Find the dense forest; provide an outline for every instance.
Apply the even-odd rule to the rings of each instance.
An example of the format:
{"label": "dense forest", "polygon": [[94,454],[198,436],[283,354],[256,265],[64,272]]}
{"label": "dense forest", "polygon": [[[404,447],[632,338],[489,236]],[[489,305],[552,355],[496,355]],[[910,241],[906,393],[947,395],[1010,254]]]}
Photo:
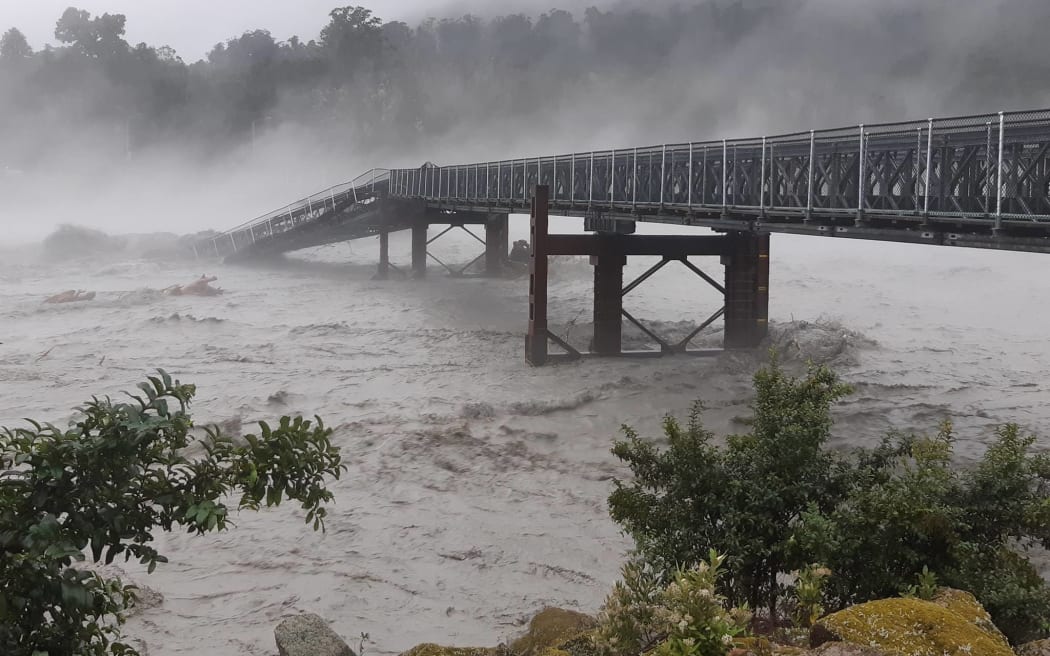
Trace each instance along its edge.
{"label": "dense forest", "polygon": [[119,161],[128,154],[172,143],[195,156],[212,156],[285,130],[331,151],[414,148],[486,125],[486,147],[477,146],[478,157],[492,157],[501,146],[528,144],[528,132],[570,134],[563,148],[717,136],[805,129],[824,125],[1031,106],[1045,103],[1050,49],[1040,31],[1050,17],[1050,5],[1041,0],[949,1],[865,3],[824,0],[698,0],[694,2],[625,3],[575,14],[554,9],[541,14],[430,19],[415,25],[384,21],[365,7],[336,7],[317,34],[280,38],[264,30],[250,30],[217,45],[201,61],[186,62],[171,47],[128,43],[125,14],[95,15],[70,7],[57,20],[54,33],[58,45],[34,48],[15,26],[3,34],[0,48],[0,167],[25,170],[54,165],[54,154],[77,143],[94,157]]}

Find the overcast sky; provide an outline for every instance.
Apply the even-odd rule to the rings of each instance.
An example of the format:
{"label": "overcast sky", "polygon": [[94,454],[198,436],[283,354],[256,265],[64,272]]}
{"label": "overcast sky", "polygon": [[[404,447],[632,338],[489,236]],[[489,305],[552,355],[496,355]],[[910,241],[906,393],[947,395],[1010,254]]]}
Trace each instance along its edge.
{"label": "overcast sky", "polygon": [[605,3],[593,0],[436,0],[0,0],[0,32],[14,26],[24,31],[35,50],[53,41],[54,24],[67,6],[72,5],[95,14],[122,13],[128,17],[127,38],[133,44],[144,42],[154,46],[171,45],[188,63],[202,58],[215,44],[252,29],[268,29],[279,41],[296,34],[306,41],[317,36],[332,8],[349,4],[359,4],[370,8],[383,20],[403,20],[411,22],[425,16],[458,15],[468,11],[488,13],[518,10],[545,11],[553,6],[573,10],[589,5]]}

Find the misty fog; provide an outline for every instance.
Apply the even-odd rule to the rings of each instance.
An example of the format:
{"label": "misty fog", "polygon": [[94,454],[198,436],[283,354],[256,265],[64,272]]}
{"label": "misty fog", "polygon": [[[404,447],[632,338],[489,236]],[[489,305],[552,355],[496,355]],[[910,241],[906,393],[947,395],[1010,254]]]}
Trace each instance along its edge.
{"label": "misty fog", "polygon": [[421,17],[443,10],[485,12],[386,22],[379,3],[376,14],[352,13],[299,35],[258,31],[250,11],[240,16],[241,30],[196,62],[159,43],[131,44],[123,37],[149,7],[109,2],[109,17],[73,12],[58,27],[58,48],[29,42],[30,54],[9,31],[0,67],[0,188],[5,242],[38,239],[60,223],[76,223],[119,232],[186,231],[228,227],[371,168],[484,160],[688,140],[768,134],[821,127],[1043,106],[1048,94],[1042,83],[1050,66],[1042,36],[1050,5],[1039,0],[946,0],[869,2],[833,0],[713,0],[705,2],[612,2],[586,9],[578,1],[541,13],[525,0],[493,9],[492,3],[411,4]]}

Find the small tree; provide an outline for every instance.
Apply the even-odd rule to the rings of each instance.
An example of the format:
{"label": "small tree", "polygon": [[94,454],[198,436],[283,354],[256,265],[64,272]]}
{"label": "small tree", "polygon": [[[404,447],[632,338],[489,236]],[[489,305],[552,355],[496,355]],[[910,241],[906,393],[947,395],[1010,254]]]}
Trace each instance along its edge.
{"label": "small tree", "polygon": [[152,570],[167,559],[152,546],[154,532],[183,527],[196,534],[225,530],[230,524],[226,499],[233,494],[239,510],[279,505],[284,498],[300,502],[313,529],[324,529],[325,505],[334,498],[324,485],[328,477],[338,478],[345,468],[324,424],[283,416],[275,429],[261,422],[259,435],[248,435],[237,441],[208,428],[201,456],[190,456],[192,422],[187,411],[196,387],[178,383],[162,371],[143,384],[128,404],[95,398],[80,409],[83,415],[70,430],[30,422],[31,428],[0,429],[0,581],[0,653],[10,656],[41,654],[135,654],[134,650],[120,640],[120,626],[134,599],[134,589],[77,566],[85,561],[111,563],[116,557],[135,558]]}

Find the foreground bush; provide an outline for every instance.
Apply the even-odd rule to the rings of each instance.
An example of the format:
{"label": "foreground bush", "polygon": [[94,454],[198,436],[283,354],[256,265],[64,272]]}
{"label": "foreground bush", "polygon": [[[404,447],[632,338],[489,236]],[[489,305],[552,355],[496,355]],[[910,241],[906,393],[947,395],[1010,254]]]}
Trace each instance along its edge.
{"label": "foreground bush", "polygon": [[1035,544],[1050,547],[1050,463],[1046,455],[1029,453],[1035,438],[1022,436],[1016,424],[999,427],[996,439],[976,467],[961,470],[952,466],[954,434],[946,422],[935,437],[895,436],[885,442],[878,459],[892,465],[866,469],[832,510],[805,512],[796,531],[797,545],[840,575],[829,580],[828,592],[835,607],[896,594],[926,568],[940,583],[974,593],[999,627],[1016,643],[1044,636],[1044,625],[1050,618],[1050,589],[1024,553]]}
{"label": "foreground bush", "polygon": [[226,529],[230,523],[226,497],[235,494],[237,508],[252,509],[280,504],[283,499],[299,501],[314,529],[323,529],[326,503],[333,499],[324,482],[346,470],[324,424],[283,417],[275,429],[260,423],[261,435],[247,435],[238,444],[212,430],[202,442],[203,454],[197,458],[186,455],[194,440],[188,407],[196,389],[161,374],[140,385],[142,394],[123,404],[96,398],[82,408],[83,417],[68,431],[35,423],[25,429],[0,429],[0,581],[0,652],[7,656],[135,654],[120,638],[120,626],[134,601],[134,590],[117,580],[106,580],[79,565],[85,561],[111,563],[116,557],[135,558],[152,570],[167,559],[152,546],[155,531],[170,531],[177,527],[199,534]]}
{"label": "foreground bush", "polygon": [[[1021,436],[1017,425],[1004,426],[978,466],[963,470],[952,468],[952,430],[948,423],[932,438],[892,435],[876,448],[841,455],[828,449],[831,404],[850,391],[825,367],[813,367],[801,378],[789,376],[775,362],[756,374],[751,432],[728,437],[724,447],[714,444],[714,435],[701,426],[699,405],[684,428],[671,417],[664,422],[667,449],[661,449],[625,427],[626,439],[615,444],[614,453],[629,465],[635,480],[617,483],[610,500],[610,514],[634,539],[645,561],[665,578],[677,566],[698,563],[709,548],[730,554],[718,589],[734,604],[745,602],[764,609],[775,626],[781,607],[792,607],[797,621],[808,623],[821,611],[916,590],[916,580],[933,580],[974,593],[1013,642],[1042,636],[1050,619],[1050,591],[1025,554],[1032,544],[1050,548],[1050,458],[1030,452],[1034,439]],[[783,583],[794,572],[815,572],[813,562],[827,567],[831,573],[820,582],[823,599],[814,598],[813,582],[803,577],[789,590]]]}
{"label": "foreground bush", "polygon": [[724,598],[715,589],[725,557],[711,551],[709,558],[689,568],[675,570],[668,584],[663,584],[650,568],[641,562],[630,562],[622,569],[623,576],[607,599],[599,618],[599,628],[595,635],[595,644],[602,653],[612,656],[635,656],[646,652],[658,656],[724,656],[732,648],[734,638],[743,632],[750,618],[750,613],[742,609],[729,609]]}
{"label": "foreground bush", "polygon": [[815,368],[802,380],[790,377],[775,364],[755,375],[756,396],[751,434],[730,437],[725,448],[714,445],[714,434],[702,427],[698,405],[684,428],[670,416],[663,422],[668,448],[662,451],[625,426],[626,440],[617,443],[612,451],[630,466],[635,480],[629,484],[618,481],[610,500],[610,514],[636,540],[639,550],[659,571],[669,572],[678,564],[695,564],[711,549],[730,555],[721,588],[731,603],[766,609],[775,617],[777,603],[783,593],[776,575],[804,568],[812,561],[790,549],[790,537],[799,518],[814,503],[830,508],[847,491],[849,468],[843,460],[824,448],[831,428],[830,404],[850,391],[827,368]]}

